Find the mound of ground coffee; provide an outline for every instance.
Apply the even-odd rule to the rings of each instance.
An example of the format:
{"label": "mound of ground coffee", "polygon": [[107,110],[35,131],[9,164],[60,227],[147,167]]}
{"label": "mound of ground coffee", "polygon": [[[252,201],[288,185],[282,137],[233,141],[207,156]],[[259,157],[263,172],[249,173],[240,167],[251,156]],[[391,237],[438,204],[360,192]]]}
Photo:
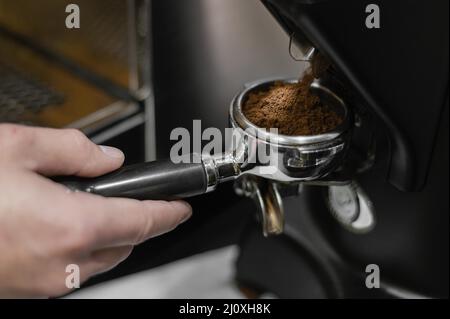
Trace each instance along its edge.
{"label": "mound of ground coffee", "polygon": [[310,85],[314,79],[313,72],[307,72],[299,83],[292,84],[279,82],[276,83],[266,91],[251,93],[243,107],[243,112],[247,119],[259,127],[264,128],[278,128],[279,134],[288,135],[315,135],[324,133],[330,131],[338,126],[343,120],[341,116],[327,106],[322,104],[319,98],[311,93],[309,89]]}

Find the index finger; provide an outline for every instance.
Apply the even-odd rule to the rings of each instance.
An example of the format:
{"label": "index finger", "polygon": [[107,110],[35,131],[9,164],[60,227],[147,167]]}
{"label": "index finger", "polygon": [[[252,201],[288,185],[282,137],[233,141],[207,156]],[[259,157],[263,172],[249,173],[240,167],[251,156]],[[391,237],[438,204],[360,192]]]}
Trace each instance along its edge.
{"label": "index finger", "polygon": [[118,168],[124,163],[124,154],[119,150],[114,148],[96,145],[91,141],[80,131],[72,129],[59,129],[31,127],[9,124],[0,124],[0,145],[8,149],[4,154],[0,154],[0,160],[4,156],[7,161],[13,161],[28,169],[47,176],[58,175],[74,175],[88,177],[92,177],[102,175]]}

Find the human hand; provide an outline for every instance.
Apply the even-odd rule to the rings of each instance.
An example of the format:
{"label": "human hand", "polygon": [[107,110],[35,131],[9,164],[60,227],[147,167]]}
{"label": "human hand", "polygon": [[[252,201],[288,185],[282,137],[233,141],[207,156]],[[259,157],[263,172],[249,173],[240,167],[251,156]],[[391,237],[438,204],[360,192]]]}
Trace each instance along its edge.
{"label": "human hand", "polygon": [[66,286],[66,266],[73,263],[79,266],[81,283],[96,274],[109,270],[128,257],[134,246],[150,238],[171,230],[191,216],[191,208],[186,202],[145,201],[117,198],[106,198],[86,193],[71,192],[65,187],[43,176],[70,175],[93,177],[107,173],[118,168],[123,164],[124,156],[118,149],[96,146],[80,132],[72,129],[61,130],[29,127],[9,124],[0,124],[0,297],[45,297],[62,295],[71,291]]}

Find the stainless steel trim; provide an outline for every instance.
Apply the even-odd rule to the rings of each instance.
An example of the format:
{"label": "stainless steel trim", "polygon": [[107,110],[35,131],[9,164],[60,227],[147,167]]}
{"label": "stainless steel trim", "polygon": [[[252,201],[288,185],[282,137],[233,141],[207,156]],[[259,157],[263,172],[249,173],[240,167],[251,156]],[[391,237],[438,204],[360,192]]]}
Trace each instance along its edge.
{"label": "stainless steel trim", "polygon": [[130,88],[134,93],[142,102],[145,108],[146,117],[145,134],[145,153],[146,161],[152,161],[156,159],[156,142],[155,107],[151,74],[151,63],[152,45],[150,33],[151,20],[151,6],[149,0],[128,0],[128,18],[129,47],[131,51],[129,55],[130,77]]}
{"label": "stainless steel trim", "polygon": [[239,176],[241,172],[239,166],[236,162],[235,159],[231,153],[225,153],[212,156],[208,154],[202,154],[202,160],[206,175],[207,179],[207,188],[206,192],[209,192],[215,190],[218,184],[224,182],[234,179]]}
{"label": "stainless steel trim", "polygon": [[99,144],[103,143],[108,140],[125,132],[144,123],[145,121],[145,117],[143,113],[140,113],[128,119],[123,121],[112,127],[108,129],[104,130],[100,133],[91,137],[91,139],[94,143]]}
{"label": "stainless steel trim", "polygon": [[118,101],[97,111],[66,126],[68,128],[76,128],[81,130],[88,135],[106,126],[124,118],[130,115],[139,111],[139,107],[135,104],[122,101]]}
{"label": "stainless steel trim", "polygon": [[216,189],[219,182],[218,172],[217,172],[215,163],[213,158],[209,155],[203,155],[202,158],[203,167],[204,167],[207,180],[207,187],[205,193],[207,193],[215,190]]}

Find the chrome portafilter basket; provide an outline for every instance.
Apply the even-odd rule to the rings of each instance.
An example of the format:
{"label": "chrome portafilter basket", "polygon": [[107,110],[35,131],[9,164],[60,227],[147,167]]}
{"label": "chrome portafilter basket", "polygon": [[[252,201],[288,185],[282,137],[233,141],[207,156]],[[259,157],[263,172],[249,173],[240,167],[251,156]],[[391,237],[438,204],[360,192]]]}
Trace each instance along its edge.
{"label": "chrome portafilter basket", "polygon": [[[294,182],[315,180],[327,174],[340,164],[348,144],[349,134],[349,116],[347,106],[336,94],[316,81],[311,84],[311,92],[319,97],[322,102],[339,115],[343,120],[340,125],[331,131],[323,134],[306,136],[291,136],[278,134],[275,130],[269,130],[257,127],[244,116],[243,107],[251,93],[265,91],[275,84],[275,82],[295,83],[297,80],[272,79],[255,82],[247,85],[244,90],[239,93],[231,103],[230,112],[230,121],[232,126],[242,142],[232,150],[235,158],[239,160],[241,172],[281,182]],[[266,155],[268,151],[268,158],[260,158],[262,154]]]}
{"label": "chrome portafilter basket", "polygon": [[255,201],[262,217],[263,231],[265,235],[278,234],[283,231],[284,217],[282,198],[282,191],[295,194],[300,184],[318,183],[341,165],[350,141],[350,122],[351,118],[348,108],[342,99],[330,89],[322,85],[317,81],[312,83],[310,89],[312,93],[320,98],[321,102],[337,113],[343,119],[340,125],[328,132],[319,135],[303,136],[294,136],[282,135],[267,129],[257,127],[244,116],[243,108],[250,94],[267,90],[277,82],[296,83],[297,79],[279,79],[262,80],[248,84],[232,101],[230,109],[230,122],[241,142],[232,148],[233,156],[239,163],[240,175],[235,184],[235,189],[237,193],[251,198]]}
{"label": "chrome portafilter basket", "polygon": [[220,183],[233,180],[238,194],[250,197],[256,202],[262,217],[264,235],[277,234],[283,232],[284,218],[282,199],[283,192],[295,193],[299,185],[306,183],[329,183],[327,177],[341,166],[350,142],[351,115],[345,103],[338,95],[318,81],[312,83],[310,89],[322,102],[342,117],[342,123],[331,131],[323,134],[307,136],[290,136],[278,134],[276,130],[269,130],[255,126],[244,116],[243,107],[251,93],[268,90],[275,82],[295,83],[296,79],[282,79],[278,78],[253,82],[246,85],[233,100],[230,107],[229,117],[233,134],[228,142],[229,148],[225,153],[212,155],[207,154],[190,156],[191,162],[176,164],[169,160],[152,162],[125,167],[115,172],[93,179],[66,179],[62,182],[72,190],[89,192],[105,196],[126,197],[141,199],[176,199],[197,195],[215,190]]}

